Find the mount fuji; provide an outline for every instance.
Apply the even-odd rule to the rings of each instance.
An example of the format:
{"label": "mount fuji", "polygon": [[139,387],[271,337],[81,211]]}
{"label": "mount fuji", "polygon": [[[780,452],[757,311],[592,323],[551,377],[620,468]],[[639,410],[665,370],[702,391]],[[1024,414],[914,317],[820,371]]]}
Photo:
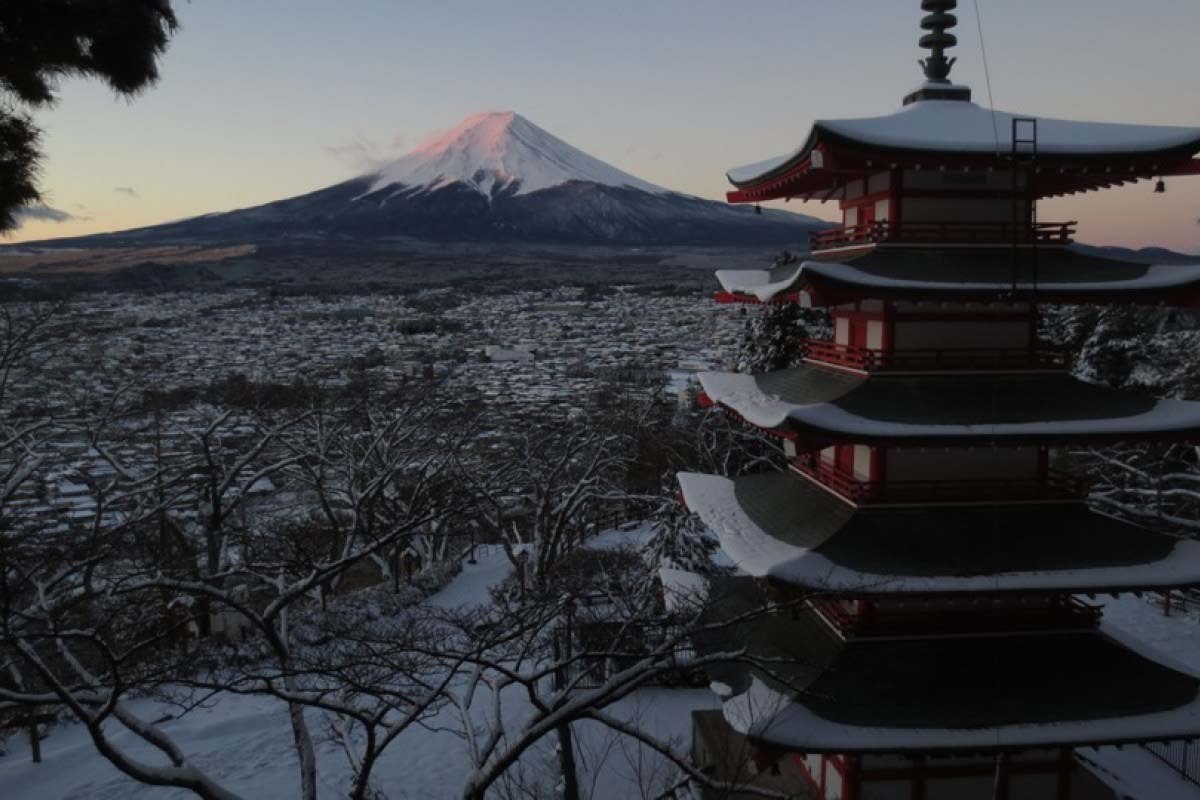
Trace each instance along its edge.
{"label": "mount fuji", "polygon": [[513,112],[478,113],[398,159],[374,171],[312,193],[244,209],[201,216],[157,226],[85,238],[93,241],[138,243],[176,241],[265,241],[303,237],[378,239],[401,237],[440,241],[483,241],[642,245],[697,244],[748,244],[804,246],[809,231],[829,225],[817,219],[781,211],[732,206],[664,189],[588,155]]}

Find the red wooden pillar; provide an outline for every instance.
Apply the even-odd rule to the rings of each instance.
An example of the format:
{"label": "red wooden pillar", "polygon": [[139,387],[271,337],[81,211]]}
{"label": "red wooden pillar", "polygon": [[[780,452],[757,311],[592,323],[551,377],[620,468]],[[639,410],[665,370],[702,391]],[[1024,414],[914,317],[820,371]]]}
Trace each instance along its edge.
{"label": "red wooden pillar", "polygon": [[843,784],[842,800],[861,800],[861,772],[860,757],[855,755],[848,755],[844,757]]}

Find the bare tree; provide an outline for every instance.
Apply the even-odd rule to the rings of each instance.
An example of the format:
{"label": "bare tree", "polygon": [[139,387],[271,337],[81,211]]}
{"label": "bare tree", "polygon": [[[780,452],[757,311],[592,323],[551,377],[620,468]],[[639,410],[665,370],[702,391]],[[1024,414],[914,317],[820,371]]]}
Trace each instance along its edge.
{"label": "bare tree", "polygon": [[503,543],[510,558],[517,565],[519,551],[528,555],[532,580],[541,585],[556,562],[583,541],[585,521],[604,505],[623,501],[627,496],[621,481],[631,457],[626,437],[618,433],[595,429],[582,420],[563,420],[515,436],[500,445],[496,454],[479,465],[459,469],[462,480],[474,497],[472,509],[487,538]]}
{"label": "bare tree", "polygon": [[1140,445],[1121,448],[1091,449],[1072,453],[1093,482],[1090,500],[1100,510],[1139,522],[1154,522],[1182,535],[1194,536],[1200,533],[1200,449],[1192,445],[1173,444],[1169,445]]}
{"label": "bare tree", "polygon": [[[582,554],[559,563],[543,590],[523,596],[511,589],[498,593],[492,606],[455,619],[458,635],[448,644],[463,643],[467,646],[459,655],[469,666],[463,679],[447,691],[458,716],[473,767],[463,785],[462,798],[480,800],[518,768],[522,758],[563,729],[583,721],[598,723],[623,739],[648,748],[677,768],[688,782],[720,790],[779,799],[780,793],[747,785],[729,785],[700,771],[685,753],[614,711],[614,706],[641,688],[719,665],[740,663],[773,675],[778,673],[772,660],[757,657],[743,644],[716,645],[737,640],[729,633],[768,614],[789,614],[794,604],[770,604],[722,616],[711,616],[699,595],[666,621],[657,593],[635,574],[646,567],[638,554]],[[561,775],[560,792],[570,793],[571,776]],[[514,723],[511,711],[514,704],[523,711]],[[696,641],[709,642],[709,646],[698,650]],[[562,770],[574,762],[559,761]],[[639,583],[647,588],[631,591]]]}

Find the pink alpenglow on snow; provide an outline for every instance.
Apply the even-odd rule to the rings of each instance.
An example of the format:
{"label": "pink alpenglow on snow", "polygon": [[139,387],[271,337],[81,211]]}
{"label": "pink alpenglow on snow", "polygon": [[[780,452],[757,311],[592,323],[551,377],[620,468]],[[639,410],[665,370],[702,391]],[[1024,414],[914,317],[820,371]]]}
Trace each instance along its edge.
{"label": "pink alpenglow on snow", "polygon": [[512,111],[479,113],[469,117],[456,127],[432,138],[411,152],[381,169],[367,195],[389,186],[434,190],[458,182],[471,186],[484,195],[515,186],[514,194],[526,194],[573,181],[584,181],[610,186],[627,187],[658,194],[667,191],[586,154]]}

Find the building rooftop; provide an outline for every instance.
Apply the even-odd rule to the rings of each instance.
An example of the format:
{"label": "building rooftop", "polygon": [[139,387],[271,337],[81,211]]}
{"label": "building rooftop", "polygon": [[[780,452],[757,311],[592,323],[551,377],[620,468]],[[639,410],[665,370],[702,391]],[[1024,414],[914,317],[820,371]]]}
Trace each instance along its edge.
{"label": "building rooftop", "polygon": [[809,590],[872,595],[975,592],[1040,591],[1096,592],[1200,585],[1200,543],[1163,535],[1091,510],[1081,502],[856,509],[804,479],[789,473],[771,473],[728,478],[683,472],[679,477],[684,501],[719,538],[723,551],[746,573]]}
{"label": "building rooftop", "polygon": [[[729,647],[732,640],[745,647],[765,666],[753,670],[732,663],[715,668],[712,675],[734,691],[723,712],[734,729],[759,742],[791,751],[853,753],[956,752],[1196,738],[1200,733],[1200,679],[1165,664],[1151,654],[1133,650],[1095,630],[1006,635],[905,639],[838,640],[810,612],[759,615],[697,643],[702,652]],[[717,620],[762,606],[762,595],[745,579],[732,579],[715,598],[711,613]]]}
{"label": "building rooftop", "polygon": [[900,152],[912,155],[981,155],[994,158],[998,154],[1012,152],[1013,120],[1037,120],[1038,156],[1078,157],[1108,159],[1155,156],[1166,160],[1188,159],[1200,150],[1200,127],[1158,126],[1064,120],[987,109],[972,102],[952,100],[924,100],[882,116],[852,119],[818,120],[801,146],[777,157],[730,169],[726,174],[731,183],[740,188],[770,180],[805,162],[819,145],[827,143],[842,147]]}
{"label": "building rooftop", "polygon": [[[987,301],[1011,296],[1014,284],[1014,261],[1010,249],[918,248],[872,248],[863,251],[764,270],[721,270],[715,274],[724,291],[749,302],[765,302],[793,297],[805,290],[812,305],[833,305],[864,297],[934,301],[958,300]],[[1200,305],[1200,264],[1142,264],[1088,254],[1069,248],[1052,248],[1038,254],[1035,269],[1032,258],[1025,257],[1016,262],[1016,292],[1041,302]]]}
{"label": "building rooftop", "polygon": [[805,365],[760,375],[707,372],[697,376],[707,397],[740,415],[748,423],[820,447],[839,441],[898,444],[1061,443],[1075,441],[1127,441],[1200,435],[1200,403],[1154,397],[1083,382],[1066,374],[953,375],[865,377]]}

